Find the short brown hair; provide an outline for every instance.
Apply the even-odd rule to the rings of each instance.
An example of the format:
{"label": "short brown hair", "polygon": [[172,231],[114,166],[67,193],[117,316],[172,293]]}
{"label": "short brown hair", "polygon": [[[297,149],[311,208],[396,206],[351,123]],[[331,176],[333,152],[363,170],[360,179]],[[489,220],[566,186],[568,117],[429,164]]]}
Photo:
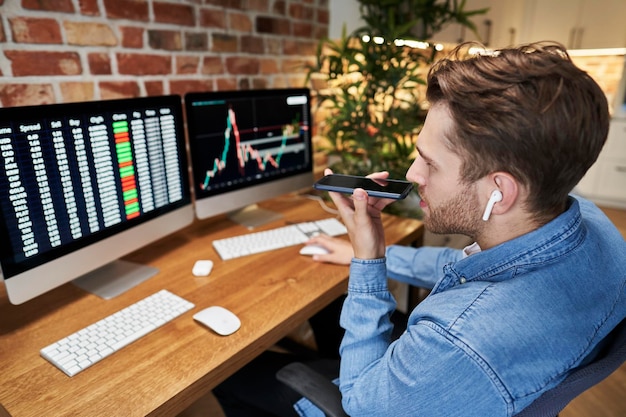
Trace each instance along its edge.
{"label": "short brown hair", "polygon": [[467,182],[473,182],[492,172],[505,170],[527,187],[529,193],[528,208],[540,216],[555,213],[563,209],[568,194],[598,157],[608,133],[609,116],[606,96],[594,80],[572,62],[564,47],[557,43],[543,42],[467,56],[468,44],[461,45],[455,49],[450,57],[436,62],[428,74],[427,98],[431,104],[441,103],[446,105],[453,119],[455,131],[451,136],[449,146],[463,158],[462,175]]}

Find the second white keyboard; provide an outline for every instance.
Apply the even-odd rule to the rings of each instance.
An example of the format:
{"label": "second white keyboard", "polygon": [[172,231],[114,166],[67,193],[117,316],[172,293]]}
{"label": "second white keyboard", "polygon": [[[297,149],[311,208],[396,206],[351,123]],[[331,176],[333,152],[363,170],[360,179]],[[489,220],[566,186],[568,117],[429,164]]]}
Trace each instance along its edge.
{"label": "second white keyboard", "polygon": [[316,221],[297,223],[268,230],[250,233],[217,240],[213,240],[213,246],[223,260],[233,259],[244,256],[268,251],[304,243],[312,236],[322,233],[332,236],[338,236],[348,233],[345,227],[337,218],[329,218]]}
{"label": "second white keyboard", "polygon": [[40,354],[70,377],[110,355],[118,350],[161,326],[194,307],[194,304],[166,290],[161,290],[78,331],[40,350]]}

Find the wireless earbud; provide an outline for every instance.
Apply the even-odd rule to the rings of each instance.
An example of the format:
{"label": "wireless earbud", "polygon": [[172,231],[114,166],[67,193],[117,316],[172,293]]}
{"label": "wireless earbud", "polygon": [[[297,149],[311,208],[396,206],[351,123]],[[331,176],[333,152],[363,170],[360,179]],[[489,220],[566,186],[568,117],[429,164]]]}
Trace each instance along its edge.
{"label": "wireless earbud", "polygon": [[495,203],[501,201],[503,197],[502,193],[498,190],[494,190],[491,195],[487,204],[484,212],[482,218],[483,222],[488,220],[490,216]]}

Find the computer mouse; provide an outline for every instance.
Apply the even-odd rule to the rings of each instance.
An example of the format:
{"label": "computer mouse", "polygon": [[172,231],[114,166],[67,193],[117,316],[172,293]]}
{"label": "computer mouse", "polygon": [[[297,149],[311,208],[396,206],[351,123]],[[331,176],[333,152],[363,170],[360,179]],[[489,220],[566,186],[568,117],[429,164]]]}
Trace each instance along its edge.
{"label": "computer mouse", "polygon": [[320,245],[313,244],[309,244],[302,247],[299,252],[302,255],[312,256],[313,255],[321,255],[330,253],[330,251],[324,247]]}
{"label": "computer mouse", "polygon": [[208,276],[212,270],[213,266],[213,262],[210,260],[200,260],[196,261],[192,269],[192,274],[195,276]]}
{"label": "computer mouse", "polygon": [[230,335],[239,329],[241,325],[240,319],[231,311],[221,306],[211,306],[196,313],[193,317],[194,319],[222,336]]}

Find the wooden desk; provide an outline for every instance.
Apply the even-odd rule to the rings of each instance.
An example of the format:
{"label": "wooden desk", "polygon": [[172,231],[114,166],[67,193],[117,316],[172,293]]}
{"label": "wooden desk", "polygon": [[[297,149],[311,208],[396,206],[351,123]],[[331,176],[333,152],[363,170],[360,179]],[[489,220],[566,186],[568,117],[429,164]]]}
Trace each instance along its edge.
{"label": "wooden desk", "polygon": [[[348,267],[318,263],[298,254],[299,246],[227,261],[221,261],[210,243],[214,239],[245,233],[246,229],[224,218],[196,222],[187,228],[125,258],[160,268],[157,275],[114,299],[104,300],[68,284],[19,306],[9,304],[4,286],[0,286],[0,402],[12,416],[113,416],[176,415],[344,292],[347,284]],[[68,377],[38,354],[41,348],[120,309],[163,288],[194,302],[195,308],[73,377]],[[320,208],[318,203],[297,195],[288,195],[259,205],[282,213],[284,218],[259,229],[282,226],[287,222],[299,222],[332,216]],[[192,317],[195,312],[216,303],[236,312],[242,322],[241,328],[231,336],[221,337],[195,322]],[[410,244],[423,238],[422,223],[416,220],[384,216],[388,243]],[[190,272],[196,259],[211,259],[216,263],[210,277],[196,278]]]}

